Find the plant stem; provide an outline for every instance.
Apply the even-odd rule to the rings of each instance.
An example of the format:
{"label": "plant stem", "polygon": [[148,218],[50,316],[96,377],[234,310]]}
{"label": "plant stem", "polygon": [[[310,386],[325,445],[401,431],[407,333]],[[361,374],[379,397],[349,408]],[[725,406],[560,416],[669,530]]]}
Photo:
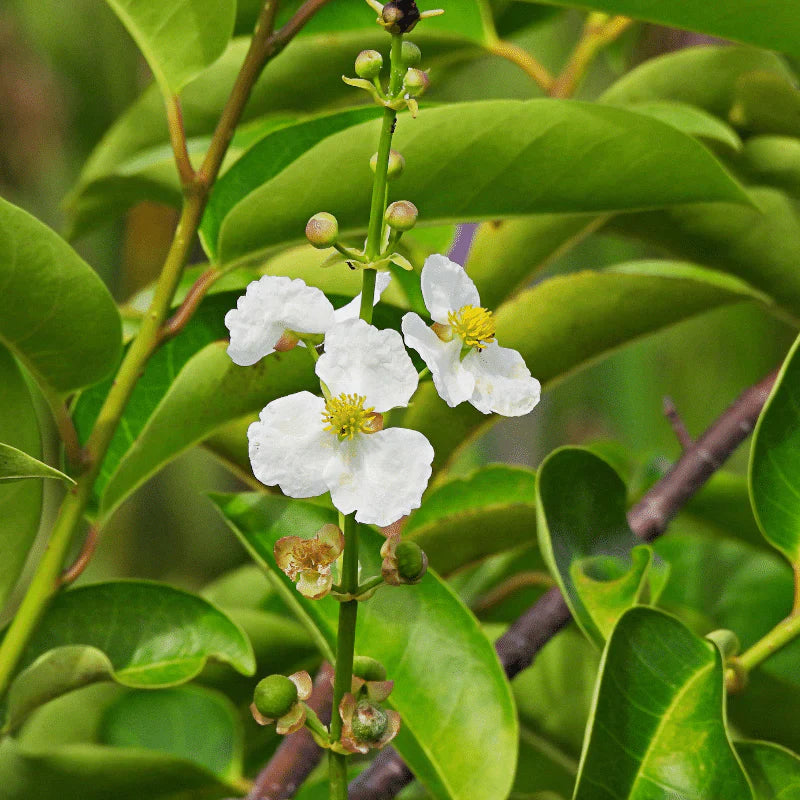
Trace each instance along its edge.
{"label": "plant stem", "polygon": [[746,672],[750,671],[773,655],[800,635],[800,614],[792,614],[777,625],[773,629],[735,660]]}
{"label": "plant stem", "polygon": [[[336,742],[341,738],[342,721],[339,711],[339,705],[345,693],[351,690],[356,627],[358,607],[358,600],[340,603],[337,639],[337,646],[330,732],[331,741]],[[345,539],[341,584],[342,589],[348,593],[356,593],[358,588],[358,527],[353,515],[344,516],[340,514],[340,523],[343,527]],[[330,800],[347,800],[347,756],[331,751],[329,764],[330,776]]]}
{"label": "plant stem", "polygon": [[554,79],[547,69],[531,54],[523,48],[511,42],[498,39],[489,44],[488,48],[490,52],[516,65],[538,84],[542,90],[549,93],[554,85]]}

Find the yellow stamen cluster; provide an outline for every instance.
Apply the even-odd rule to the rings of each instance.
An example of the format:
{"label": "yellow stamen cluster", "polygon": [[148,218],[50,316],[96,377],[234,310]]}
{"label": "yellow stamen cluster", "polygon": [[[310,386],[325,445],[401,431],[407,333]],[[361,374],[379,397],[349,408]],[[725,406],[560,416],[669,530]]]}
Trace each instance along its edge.
{"label": "yellow stamen cluster", "polygon": [[329,431],[336,435],[339,440],[351,439],[358,433],[371,433],[375,431],[374,420],[374,406],[364,409],[363,405],[366,398],[358,395],[341,393],[338,397],[331,397],[325,404],[325,409],[322,415],[325,426],[324,430]]}
{"label": "yellow stamen cluster", "polygon": [[463,340],[465,347],[482,349],[495,340],[495,325],[492,312],[484,308],[467,305],[456,311],[448,312],[448,320],[454,331]]}

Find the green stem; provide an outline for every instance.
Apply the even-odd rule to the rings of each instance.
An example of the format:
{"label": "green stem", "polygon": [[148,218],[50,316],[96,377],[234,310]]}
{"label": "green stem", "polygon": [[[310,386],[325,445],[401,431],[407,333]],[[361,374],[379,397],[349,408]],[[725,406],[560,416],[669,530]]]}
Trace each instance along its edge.
{"label": "green stem", "polygon": [[[354,600],[340,604],[334,684],[330,730],[331,742],[337,742],[341,738],[342,728],[342,720],[339,711],[339,705],[344,695],[351,690],[358,602]],[[343,528],[345,539],[341,584],[342,589],[349,593],[355,593],[358,588],[358,526],[352,515],[345,517],[340,514],[340,524]],[[347,800],[347,756],[331,751],[329,764],[330,774],[330,800]]]}
{"label": "green stem", "polygon": [[776,625],[773,629],[735,660],[747,673],[773,655],[800,635],[800,614],[794,613]]}

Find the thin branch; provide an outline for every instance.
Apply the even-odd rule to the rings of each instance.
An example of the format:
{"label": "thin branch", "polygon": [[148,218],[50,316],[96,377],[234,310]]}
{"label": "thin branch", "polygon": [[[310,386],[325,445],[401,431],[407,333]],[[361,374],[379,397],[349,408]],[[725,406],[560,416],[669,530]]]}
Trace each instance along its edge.
{"label": "thin branch", "polygon": [[182,330],[192,317],[211,285],[222,275],[222,271],[215,267],[211,267],[200,275],[189,290],[180,306],[170,318],[163,325],[161,331],[161,338],[162,342],[177,335]]}
{"label": "thin branch", "polygon": [[522,588],[535,587],[551,588],[555,582],[549,573],[541,571],[527,571],[512,576],[505,581],[477,599],[471,606],[473,613],[479,614],[489,609],[508,598]]}
{"label": "thin branch", "polygon": [[76,472],[82,472],[86,465],[86,455],[81,445],[75,425],[68,408],[62,396],[51,390],[40,386],[44,398],[51,412],[60,439],[63,445],[67,462]]}
{"label": "thin branch", "polygon": [[504,58],[517,66],[536,82],[544,92],[551,93],[555,80],[548,70],[531,54],[523,48],[511,42],[499,39],[488,44],[488,50],[495,55]]}
{"label": "thin branch", "polygon": [[192,166],[188,151],[187,142],[180,99],[176,94],[165,101],[170,140],[181,184],[185,193],[190,192],[195,180],[195,172]]}
{"label": "thin branch", "polygon": [[683,451],[692,445],[693,440],[672,399],[668,396],[663,398],[663,413],[669,422],[676,437]]}
{"label": "thin branch", "polygon": [[72,565],[63,571],[59,579],[59,585],[63,587],[73,583],[81,575],[88,565],[96,549],[99,538],[99,525],[93,524],[89,528],[80,551]]}

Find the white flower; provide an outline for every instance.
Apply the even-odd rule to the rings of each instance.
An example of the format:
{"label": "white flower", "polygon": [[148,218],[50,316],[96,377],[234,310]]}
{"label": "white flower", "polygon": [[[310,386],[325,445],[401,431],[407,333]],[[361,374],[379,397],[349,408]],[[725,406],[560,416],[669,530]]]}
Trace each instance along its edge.
{"label": "white flower", "polygon": [[398,428],[382,429],[382,413],[392,408],[407,405],[418,384],[417,374],[397,331],[376,329],[358,318],[333,325],[325,336],[325,352],[318,360],[315,371],[331,393],[327,401],[308,392],[300,392],[272,401],[248,430],[250,460],[256,477],[265,485],[278,485],[289,497],[313,497],[330,490],[332,504],[344,514],[354,513],[358,522],[386,526],[418,507],[431,474],[433,449],[425,436],[416,431]]}
{"label": "white flower", "polygon": [[[307,286],[303,280],[279,276],[264,276],[249,284],[244,295],[237,300],[237,308],[226,313],[225,324],[230,332],[230,342],[227,353],[238,366],[249,366],[275,351],[277,344],[287,331],[302,334],[324,334],[333,324],[359,315],[361,295],[340,309],[334,310],[332,304],[320,289]],[[390,273],[379,273],[373,303],[377,303],[390,278]]]}
{"label": "white flower", "polygon": [[405,314],[401,323],[406,344],[419,352],[431,372],[434,384],[440,396],[452,407],[467,400],[484,414],[494,412],[507,416],[519,416],[529,413],[540,399],[540,383],[532,376],[520,354],[512,349],[500,347],[495,339],[495,327],[492,313],[481,307],[477,289],[462,267],[439,254],[426,258],[421,277],[421,286],[424,302],[435,324],[427,327],[422,318],[412,312]]}

